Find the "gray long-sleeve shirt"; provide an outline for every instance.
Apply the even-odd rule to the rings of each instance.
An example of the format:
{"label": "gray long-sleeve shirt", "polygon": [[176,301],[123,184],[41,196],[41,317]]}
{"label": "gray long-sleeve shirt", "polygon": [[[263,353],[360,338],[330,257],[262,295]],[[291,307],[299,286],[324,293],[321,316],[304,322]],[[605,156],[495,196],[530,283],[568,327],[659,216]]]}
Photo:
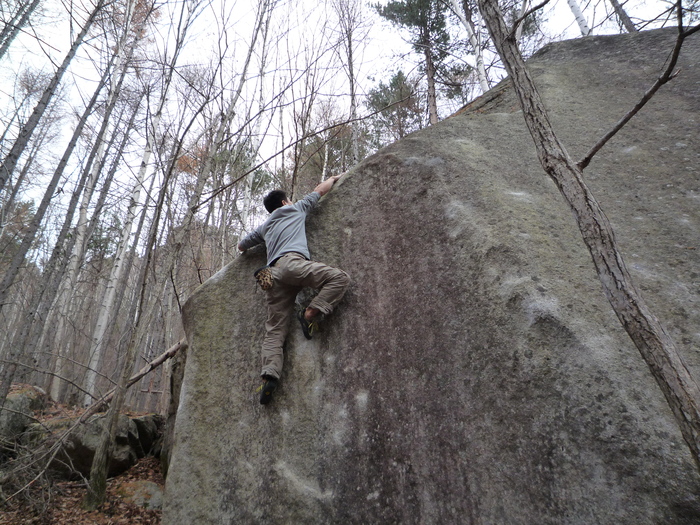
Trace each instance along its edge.
{"label": "gray long-sleeve shirt", "polygon": [[273,211],[263,225],[257,228],[243,239],[238,245],[243,249],[248,249],[258,244],[266,243],[267,253],[267,263],[270,264],[286,253],[297,252],[310,259],[306,236],[305,225],[307,214],[320,199],[320,193],[312,192],[294,204],[283,206]]}

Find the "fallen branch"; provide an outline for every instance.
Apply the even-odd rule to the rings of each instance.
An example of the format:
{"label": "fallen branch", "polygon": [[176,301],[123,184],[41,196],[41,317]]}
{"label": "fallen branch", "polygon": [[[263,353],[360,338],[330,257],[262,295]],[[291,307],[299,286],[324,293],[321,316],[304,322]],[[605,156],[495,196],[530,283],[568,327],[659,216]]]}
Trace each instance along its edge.
{"label": "fallen branch", "polygon": [[[129,378],[126,387],[129,388],[150,372],[161,365],[166,361],[176,355],[178,351],[187,348],[187,344],[184,339],[178,342],[155,359],[144,366],[134,375]],[[83,421],[95,413],[106,404],[110,402],[114,396],[116,389],[115,387],[90,405],[79,419]]]}
{"label": "fallen branch", "polygon": [[[115,389],[113,389],[89,406],[73,423],[70,428],[66,429],[50,447],[47,451],[36,458],[22,468],[27,468],[31,465],[36,464],[48,457],[45,465],[35,477],[18,490],[5,499],[6,502],[12,499],[35,483],[45,472],[60,450],[61,445],[72,432],[89,417],[98,412],[100,408],[110,401],[114,395]],[[129,380],[127,384],[127,388],[134,384],[150,372],[161,365],[166,361],[176,355],[178,351],[186,349],[187,345],[184,339],[181,340],[155,359],[144,366],[134,375]],[[6,474],[3,478],[7,478]]]}

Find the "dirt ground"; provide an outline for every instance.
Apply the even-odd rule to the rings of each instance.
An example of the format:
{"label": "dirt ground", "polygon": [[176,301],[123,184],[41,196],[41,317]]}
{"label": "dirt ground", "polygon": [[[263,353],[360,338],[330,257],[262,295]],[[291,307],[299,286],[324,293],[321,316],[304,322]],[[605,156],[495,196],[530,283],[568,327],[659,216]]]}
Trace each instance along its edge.
{"label": "dirt ground", "polygon": [[[161,511],[143,508],[125,501],[120,495],[123,485],[136,481],[150,481],[156,483],[162,490],[164,485],[159,458],[145,457],[123,474],[108,480],[106,501],[97,511],[82,510],[81,503],[86,493],[86,481],[48,481],[42,478],[41,483],[37,482],[21,493],[8,501],[4,501],[10,494],[0,492],[0,525],[115,525],[119,524],[132,525],[158,525],[161,521]],[[35,416],[39,421],[60,415],[64,417],[76,417],[81,411],[52,403]]]}
{"label": "dirt ground", "polygon": [[42,504],[37,504],[35,509],[27,508],[27,504],[12,504],[0,511],[0,525],[114,525],[120,524],[129,525],[159,525],[161,520],[161,511],[147,509],[125,502],[118,494],[121,485],[137,480],[147,480],[157,483],[162,489],[164,481],[160,472],[159,460],[151,456],[142,459],[133,467],[123,474],[108,481],[107,496],[106,502],[96,511],[86,511],[81,508],[81,502],[87,492],[83,482],[57,482],[51,488],[49,495]]}

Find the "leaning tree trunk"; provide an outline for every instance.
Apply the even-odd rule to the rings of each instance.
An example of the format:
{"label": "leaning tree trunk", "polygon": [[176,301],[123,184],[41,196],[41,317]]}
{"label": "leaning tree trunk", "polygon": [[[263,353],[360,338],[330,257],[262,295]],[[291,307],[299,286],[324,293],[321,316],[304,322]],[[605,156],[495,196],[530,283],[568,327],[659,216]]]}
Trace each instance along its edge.
{"label": "leaning tree trunk", "polygon": [[[80,31],[63,61],[45,89],[40,100],[36,105],[30,117],[21,130],[10,151],[0,166],[0,192],[4,187],[6,182],[13,172],[34,131],[55,93],[58,85],[87,34],[106,0],[99,0]],[[3,303],[0,302],[0,309]]]}
{"label": "leaning tree trunk", "polygon": [[588,26],[585,18],[576,0],[566,0],[575,18],[582,36],[588,36],[591,32]]}
{"label": "leaning tree trunk", "polygon": [[29,4],[22,5],[17,11],[10,21],[8,21],[0,32],[0,60],[6,54],[12,42],[28,23],[29,19],[39,4],[40,0],[31,0],[33,1]]}
{"label": "leaning tree trunk", "polygon": [[625,29],[629,33],[637,32],[637,29],[632,21],[621,4],[616,0],[609,0],[617,17],[621,24]]}
{"label": "leaning tree trunk", "polygon": [[610,223],[584,181],[581,171],[555,135],[543,103],[510,31],[506,26],[496,0],[477,0],[480,10],[518,96],[527,126],[534,141],[539,159],[546,173],[552,178],[572,210],[585,243],[591,255],[604,291],[618,318],[643,357],[675,416],[693,457],[700,469],[700,390],[682,360],[673,342],[646,304],[636,288],[619,251]]}

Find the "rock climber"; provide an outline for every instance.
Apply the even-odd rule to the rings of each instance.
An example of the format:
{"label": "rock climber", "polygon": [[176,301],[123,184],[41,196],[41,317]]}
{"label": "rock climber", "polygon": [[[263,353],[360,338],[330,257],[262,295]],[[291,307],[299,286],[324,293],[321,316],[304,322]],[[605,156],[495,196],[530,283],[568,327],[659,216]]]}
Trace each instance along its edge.
{"label": "rock climber", "polygon": [[343,296],[349,284],[349,276],[342,270],[311,260],[307,244],[305,225],[307,214],[332,187],[342,174],[324,180],[309,194],[295,203],[288,200],[286,193],[281,190],[273,190],[263,200],[264,206],[270,214],[265,222],[239,242],[238,249],[242,252],[258,244],[265,244],[267,251],[267,266],[256,271],[256,278],[265,292],[268,314],[265,326],[266,332],[262,347],[262,385],[260,397],[260,404],[268,404],[279,384],[283,363],[283,347],[297,294],[306,286],[320,290],[305,310],[300,310],[297,316],[305,337],[311,339],[314,331],[318,330],[318,321],[330,314]]}

